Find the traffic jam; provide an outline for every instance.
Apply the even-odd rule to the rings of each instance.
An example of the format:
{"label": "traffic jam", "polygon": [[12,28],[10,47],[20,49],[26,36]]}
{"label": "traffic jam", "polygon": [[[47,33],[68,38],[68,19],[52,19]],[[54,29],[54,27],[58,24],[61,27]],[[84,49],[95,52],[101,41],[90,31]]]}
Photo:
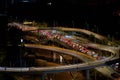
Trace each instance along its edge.
{"label": "traffic jam", "polygon": [[102,56],[95,52],[95,51],[87,49],[87,48],[88,47],[83,45],[84,42],[82,43],[77,40],[76,41],[76,37],[72,35],[72,36],[69,35],[61,31],[51,30],[38,30],[40,31],[35,31],[42,35],[44,35],[49,39],[56,39],[71,47],[75,50],[79,51],[83,53],[93,57],[94,58],[98,60],[100,59],[104,59],[105,57],[106,56]]}

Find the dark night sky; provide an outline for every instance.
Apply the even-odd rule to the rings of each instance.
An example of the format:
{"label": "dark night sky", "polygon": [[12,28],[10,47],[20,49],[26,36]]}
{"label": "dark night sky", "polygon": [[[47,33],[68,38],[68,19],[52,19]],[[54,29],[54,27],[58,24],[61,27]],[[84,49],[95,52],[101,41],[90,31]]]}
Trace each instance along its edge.
{"label": "dark night sky", "polygon": [[5,3],[5,1],[7,1],[8,5],[7,7],[8,15],[8,16],[12,16],[16,17],[20,19],[35,19],[41,21],[45,21],[50,22],[53,24],[54,21],[56,21],[56,24],[59,25],[71,26],[73,23],[74,20],[74,27],[78,27],[83,28],[82,26],[86,26],[86,21],[89,25],[89,28],[94,29],[92,28],[97,28],[93,26],[95,25],[99,28],[100,28],[99,32],[107,33],[107,34],[111,33],[119,32],[120,21],[119,17],[116,12],[118,11],[119,12],[120,7],[119,0],[28,0],[31,2],[26,3],[20,2],[23,0],[14,0],[13,4],[10,3],[12,2],[9,2],[13,0],[10,0],[1,0],[0,4]]}

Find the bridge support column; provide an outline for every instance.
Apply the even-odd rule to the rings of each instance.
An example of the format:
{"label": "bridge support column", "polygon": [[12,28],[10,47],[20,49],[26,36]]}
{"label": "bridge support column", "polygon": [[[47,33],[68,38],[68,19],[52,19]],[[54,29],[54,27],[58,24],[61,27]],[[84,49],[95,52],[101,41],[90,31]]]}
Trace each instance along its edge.
{"label": "bridge support column", "polygon": [[59,58],[60,56],[60,62],[62,65],[63,61],[63,58],[60,54]]}
{"label": "bridge support column", "polygon": [[55,63],[57,56],[55,55],[57,54],[53,52],[53,60]]}
{"label": "bridge support column", "polygon": [[90,72],[89,71],[91,70],[86,70],[86,80],[90,80]]}
{"label": "bridge support column", "polygon": [[44,72],[41,76],[41,80],[45,80],[45,78],[46,74]]}

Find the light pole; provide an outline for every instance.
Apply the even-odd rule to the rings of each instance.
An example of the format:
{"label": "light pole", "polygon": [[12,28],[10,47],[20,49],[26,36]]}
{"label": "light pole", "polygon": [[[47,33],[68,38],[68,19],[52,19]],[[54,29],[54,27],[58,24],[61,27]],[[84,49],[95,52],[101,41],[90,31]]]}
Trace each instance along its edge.
{"label": "light pole", "polygon": [[72,21],[72,27],[74,28],[75,27],[75,23],[73,19]]}
{"label": "light pole", "polygon": [[89,80],[90,80],[90,70],[86,70],[86,79]]}

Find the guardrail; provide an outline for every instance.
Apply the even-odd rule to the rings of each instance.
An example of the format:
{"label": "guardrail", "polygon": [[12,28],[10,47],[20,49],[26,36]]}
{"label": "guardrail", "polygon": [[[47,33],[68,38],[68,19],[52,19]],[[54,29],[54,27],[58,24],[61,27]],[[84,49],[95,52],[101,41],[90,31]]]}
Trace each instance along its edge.
{"label": "guardrail", "polygon": [[70,71],[77,70],[75,71],[80,70],[84,70],[93,68],[101,66],[104,66],[106,61],[104,60],[101,60],[92,62],[84,63],[80,64],[82,63],[78,64],[68,65],[61,66],[51,67],[0,67],[0,71],[3,72],[25,72],[23,73],[28,72],[46,72],[44,73],[52,72],[50,73],[55,72],[61,72]]}

